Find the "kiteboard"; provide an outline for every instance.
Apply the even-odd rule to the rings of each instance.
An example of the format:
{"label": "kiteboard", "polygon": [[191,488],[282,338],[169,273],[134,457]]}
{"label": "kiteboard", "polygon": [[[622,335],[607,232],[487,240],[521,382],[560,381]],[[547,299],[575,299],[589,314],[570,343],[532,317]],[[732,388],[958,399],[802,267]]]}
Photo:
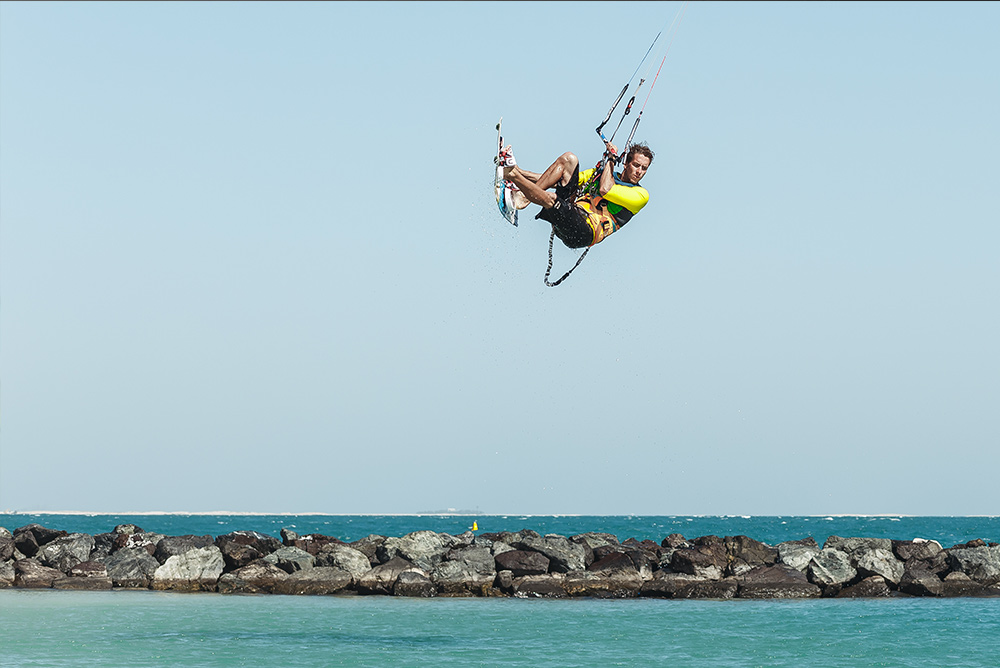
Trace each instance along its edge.
{"label": "kiteboard", "polygon": [[503,174],[504,167],[501,161],[501,153],[503,149],[503,140],[501,128],[502,116],[496,127],[498,134],[498,146],[495,161],[496,166],[495,179],[495,195],[499,211],[512,225],[517,226],[517,216],[518,212],[513,201],[513,193],[515,186],[511,182],[504,179]]}

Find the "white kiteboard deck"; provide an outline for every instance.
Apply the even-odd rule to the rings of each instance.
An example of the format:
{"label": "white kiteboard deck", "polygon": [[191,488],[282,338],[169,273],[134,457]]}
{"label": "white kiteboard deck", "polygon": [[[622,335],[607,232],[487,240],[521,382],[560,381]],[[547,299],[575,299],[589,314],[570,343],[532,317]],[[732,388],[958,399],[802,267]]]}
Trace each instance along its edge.
{"label": "white kiteboard deck", "polygon": [[518,226],[517,217],[518,212],[514,204],[513,197],[514,185],[503,178],[503,166],[500,162],[500,154],[503,149],[503,140],[501,128],[502,116],[496,127],[498,134],[498,147],[495,162],[496,166],[495,179],[495,194],[499,212],[514,226]]}

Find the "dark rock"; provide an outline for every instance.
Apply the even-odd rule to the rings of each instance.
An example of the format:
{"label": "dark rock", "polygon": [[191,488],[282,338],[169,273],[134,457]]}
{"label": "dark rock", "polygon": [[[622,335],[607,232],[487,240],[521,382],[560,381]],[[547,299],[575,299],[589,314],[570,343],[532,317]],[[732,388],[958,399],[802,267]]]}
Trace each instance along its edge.
{"label": "dark rock", "polygon": [[226,566],[226,570],[233,571],[241,568],[272,553],[281,547],[281,542],[271,536],[252,531],[237,531],[219,536],[215,539],[215,545],[221,550]]}
{"label": "dark rock", "polygon": [[[705,579],[720,580],[727,565],[727,555],[725,545],[721,539],[713,536],[695,539],[691,547],[676,549],[672,556],[670,566],[673,571],[691,574]],[[706,540],[702,538],[714,538],[718,540]]]}
{"label": "dark rock", "polygon": [[372,566],[378,565],[380,563],[377,556],[378,548],[384,544],[387,539],[385,536],[373,534],[349,544],[350,547],[360,552],[366,556]]}
{"label": "dark rock", "polygon": [[94,543],[93,537],[87,534],[79,533],[62,536],[51,541],[39,548],[36,557],[43,565],[59,570],[64,573],[77,564],[89,560]]}
{"label": "dark rock", "polygon": [[830,536],[824,544],[824,549],[835,549],[845,553],[853,557],[856,553],[872,551],[878,549],[892,552],[892,541],[889,539],[856,537],[844,538],[836,536]]}
{"label": "dark rock", "polygon": [[702,579],[690,574],[670,572],[660,570],[654,573],[651,579],[643,583],[640,590],[640,595],[643,596],[663,598],[673,598],[680,589],[695,582],[703,582]]}
{"label": "dark rock", "polygon": [[40,547],[34,534],[31,530],[31,525],[15,530],[12,539],[16,550],[28,558],[34,557]]}
{"label": "dark rock", "polygon": [[912,596],[941,596],[943,592],[942,582],[938,575],[924,568],[918,567],[923,563],[918,560],[910,560],[898,584],[898,590]]}
{"label": "dark rock", "polygon": [[436,588],[438,593],[443,596],[487,596],[497,574],[491,565],[487,568],[477,568],[477,564],[469,561],[445,561],[436,565],[429,574],[429,578]]}
{"label": "dark rock", "polygon": [[[289,595],[326,595],[333,594],[343,591],[351,584],[352,580],[350,573],[336,568],[328,567],[320,567],[293,572],[284,579],[276,580],[273,586],[273,593]],[[280,549],[298,549],[291,547],[286,547]]]}
{"label": "dark rock", "polygon": [[787,565],[782,564],[771,566],[759,566],[747,572],[742,576],[735,578],[739,584],[737,596],[741,598],[768,599],[814,598],[821,596],[822,590],[817,586],[808,582],[805,573]]}
{"label": "dark rock", "polygon": [[550,561],[546,556],[540,553],[526,550],[511,550],[494,556],[497,571],[510,570],[515,578],[530,575],[539,575],[547,573],[549,569]]}
{"label": "dark rock", "polygon": [[761,566],[770,566],[776,563],[778,556],[777,549],[766,544],[743,535],[725,538],[724,543],[728,562],[724,572],[729,575],[741,575]]}
{"label": "dark rock", "polygon": [[232,572],[221,575],[217,584],[217,588],[220,593],[240,593],[249,594],[274,593],[277,583],[286,579],[288,574],[273,564],[267,563],[261,559]]}
{"label": "dark rock", "polygon": [[114,586],[108,574],[105,564],[94,561],[86,561],[72,567],[69,572],[69,577],[59,578],[53,581],[53,588],[71,590],[110,590]]}
{"label": "dark rock", "polygon": [[427,575],[419,571],[414,570],[412,571],[404,571],[400,573],[393,588],[393,595],[403,597],[434,597],[437,593],[437,589],[435,585]]}
{"label": "dark rock", "polygon": [[891,595],[891,591],[886,579],[878,575],[874,575],[864,579],[860,582],[854,585],[843,588],[835,595],[839,598],[866,598],[887,597]]}
{"label": "dark rock", "polygon": [[948,563],[953,571],[964,573],[974,580],[982,584],[991,585],[1000,582],[1000,547],[993,547],[983,545],[963,548],[954,548],[947,550]]}
{"label": "dark rock", "polygon": [[539,552],[550,560],[549,569],[553,572],[563,573],[573,570],[583,570],[586,566],[586,552],[582,546],[556,534],[549,534],[540,538],[527,536],[519,542],[510,544],[518,549]]}
{"label": "dark rock", "polygon": [[427,577],[427,573],[402,557],[396,556],[369,571],[357,582],[358,592],[370,594],[391,594],[401,572],[408,571],[420,571]]}
{"label": "dark rock", "polygon": [[94,535],[95,544],[90,556],[90,560],[101,561],[106,557],[110,555],[114,548],[114,544],[115,534],[111,533],[102,533]]}
{"label": "dark rock", "polygon": [[148,588],[154,573],[160,566],[159,562],[151,556],[145,547],[119,549],[107,557],[103,561],[115,587],[128,588]]}
{"label": "dark rock", "polygon": [[44,566],[32,557],[14,562],[14,586],[20,588],[51,588],[53,581],[64,576],[62,572],[56,569]]}
{"label": "dark rock", "polygon": [[[960,572],[954,572],[947,575],[941,583],[941,597],[963,597],[978,596],[983,594],[984,587],[981,582],[977,582],[970,578],[967,574]],[[977,549],[975,548],[964,548],[967,549]]]}
{"label": "dark rock", "polygon": [[989,545],[982,539],[975,539],[966,543],[953,545],[951,549],[973,548],[980,547],[986,547]]}
{"label": "dark rock", "polygon": [[830,548],[824,548],[811,559],[808,569],[809,580],[815,584],[825,587],[831,585],[838,585],[850,582],[857,576],[857,572],[851,564],[850,557],[845,553],[839,550]]}
{"label": "dark rock", "polygon": [[286,546],[296,547],[303,550],[315,557],[323,547],[330,544],[343,545],[347,545],[345,542],[333,537],[320,534],[309,534],[290,540],[284,540]]}
{"label": "dark rock", "polygon": [[820,549],[814,538],[810,537],[805,539],[780,543],[777,547],[778,555],[776,563],[783,564],[804,572],[808,567],[810,562],[814,556],[820,552]]}
{"label": "dark rock", "polygon": [[377,555],[380,563],[385,563],[396,557],[400,557],[410,562],[423,570],[428,571],[443,560],[445,552],[453,546],[456,541],[452,536],[431,531],[416,531],[399,538],[390,537],[378,548]]}
{"label": "dark rock", "polygon": [[598,572],[602,571],[607,572],[620,572],[624,571],[638,575],[638,571],[630,555],[620,551],[618,552],[613,552],[595,562],[588,567],[588,570]]}
{"label": "dark rock", "polygon": [[274,564],[289,574],[299,571],[312,569],[315,565],[315,557],[301,548],[293,547],[281,547],[273,552],[263,557],[264,561]]}
{"label": "dark rock", "polygon": [[0,562],[8,561],[13,558],[15,547],[15,543],[12,537],[0,537]]}
{"label": "dark rock", "polygon": [[9,588],[14,586],[15,580],[14,562],[10,560],[5,561],[0,561],[0,588]]}
{"label": "dark rock", "polygon": [[293,546],[292,542],[299,539],[299,534],[291,530],[283,527],[280,531],[281,540],[283,545],[288,546]]}
{"label": "dark rock", "polygon": [[894,585],[898,584],[904,572],[904,564],[897,559],[891,550],[877,548],[865,551],[856,552],[852,562],[856,567],[860,576],[867,577],[875,575],[880,576]]}
{"label": "dark rock", "polygon": [[896,540],[892,541],[893,552],[898,559],[904,562],[912,560],[918,560],[925,561],[933,559],[936,555],[942,551],[942,547],[937,541],[917,539],[912,541],[902,541]]}
{"label": "dark rock", "polygon": [[141,532],[134,533],[120,533],[116,535],[113,543],[112,552],[123,550],[144,549],[151,556],[154,554],[157,543],[165,537],[158,534],[149,534]]}
{"label": "dark rock", "polygon": [[354,583],[358,582],[362,576],[372,568],[369,558],[363,553],[345,544],[329,543],[321,548],[315,559],[315,567],[331,567],[350,572]]}
{"label": "dark rock", "polygon": [[567,594],[563,584],[566,576],[562,573],[550,573],[543,575],[527,575],[513,578],[511,588],[515,597],[522,598],[565,598]]}
{"label": "dark rock", "polygon": [[571,571],[565,574],[563,581],[563,588],[569,596],[577,596],[604,598],[631,598],[637,596],[643,584],[643,580],[634,566],[624,569],[613,568],[594,571]]}
{"label": "dark rock", "polygon": [[682,534],[678,533],[667,535],[661,542],[661,547],[673,549],[685,548],[689,547],[689,543],[685,539]]}
{"label": "dark rock", "polygon": [[214,545],[214,539],[209,535],[198,536],[190,535],[182,536],[167,536],[160,540],[156,545],[153,555],[159,563],[163,564],[168,559],[173,556],[181,555],[190,550],[209,547]]}
{"label": "dark rock", "polygon": [[[58,538],[68,536],[68,531],[50,529],[35,523],[16,528],[12,536],[17,544],[19,536],[27,533],[31,534],[37,547],[43,546]],[[23,553],[27,554],[25,551],[18,546],[18,549]]]}
{"label": "dark rock", "polygon": [[734,579],[728,579],[724,580],[713,580],[693,582],[678,589],[673,598],[682,599],[729,599],[734,598],[738,590],[739,586],[738,582]]}
{"label": "dark rock", "polygon": [[205,591],[215,591],[218,580],[222,574],[225,563],[220,549],[213,544],[206,547],[196,548],[171,556],[154,572],[151,587],[156,590]]}

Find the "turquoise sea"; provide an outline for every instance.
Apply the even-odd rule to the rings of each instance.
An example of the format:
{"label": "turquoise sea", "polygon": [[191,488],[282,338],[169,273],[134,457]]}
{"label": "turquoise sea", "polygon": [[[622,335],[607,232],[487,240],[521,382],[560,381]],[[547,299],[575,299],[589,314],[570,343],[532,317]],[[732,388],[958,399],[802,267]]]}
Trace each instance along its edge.
{"label": "turquoise sea", "polygon": [[[93,592],[0,590],[0,666],[608,666],[958,666],[997,667],[1000,661],[1000,599],[916,599],[753,601],[433,599],[345,596],[324,597],[234,596],[156,592]],[[0,525],[10,529],[35,521],[52,528],[100,534],[125,521],[162,534],[219,534],[238,529],[253,529],[275,535],[285,526],[301,533],[319,532],[351,540],[370,534],[399,535],[421,528],[460,534],[475,520],[483,532],[527,528],[566,535],[592,530],[657,540],[674,531],[686,536],[743,534],[772,543],[812,536],[821,544],[828,535],[934,538],[946,546],[978,538],[996,542],[1000,536],[999,518],[865,517],[804,518],[684,517],[420,516],[48,515],[0,514]]]}

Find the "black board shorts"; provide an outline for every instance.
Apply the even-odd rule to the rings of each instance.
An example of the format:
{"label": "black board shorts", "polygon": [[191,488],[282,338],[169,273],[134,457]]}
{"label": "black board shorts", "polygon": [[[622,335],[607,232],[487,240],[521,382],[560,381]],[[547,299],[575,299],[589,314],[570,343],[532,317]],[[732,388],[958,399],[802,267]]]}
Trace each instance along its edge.
{"label": "black board shorts", "polygon": [[579,165],[577,165],[568,185],[557,185],[555,189],[556,201],[552,208],[544,208],[534,217],[548,222],[552,225],[556,235],[566,246],[572,249],[588,247],[593,244],[593,230],[589,223],[589,219],[587,213],[575,204],[578,192],[579,170]]}

